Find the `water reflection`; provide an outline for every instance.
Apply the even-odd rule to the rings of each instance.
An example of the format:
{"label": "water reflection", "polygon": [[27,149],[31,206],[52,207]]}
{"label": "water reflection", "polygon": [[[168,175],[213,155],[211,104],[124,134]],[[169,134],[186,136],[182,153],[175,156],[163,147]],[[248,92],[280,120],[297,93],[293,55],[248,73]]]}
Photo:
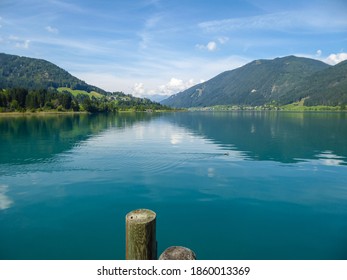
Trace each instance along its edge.
{"label": "water reflection", "polygon": [[69,150],[91,137],[111,127],[121,129],[131,126],[138,122],[144,121],[148,121],[157,115],[153,114],[133,114],[129,113],[116,115],[112,114],[104,114],[90,115],[84,114],[62,115],[43,115],[5,116],[0,116],[0,163],[21,164],[26,163],[33,163],[43,161]]}
{"label": "water reflection", "polygon": [[323,152],[315,156],[321,164],[323,165],[330,166],[335,166],[342,165],[346,163],[346,158],[341,156],[336,155],[331,151],[323,151]]}
{"label": "water reflection", "polygon": [[13,203],[13,202],[6,194],[6,193],[8,190],[8,186],[4,185],[0,185],[0,210],[4,210],[10,208]]}
{"label": "water reflection", "polygon": [[[172,245],[173,240],[197,249],[201,259],[253,259],[314,258],[333,259],[345,257],[346,232],[347,228],[346,151],[346,119],[343,115],[255,113],[211,113],[137,114],[60,116],[23,119],[0,121],[1,135],[4,144],[0,148],[0,211],[0,237],[0,259],[122,259],[124,255],[124,215],[131,210],[142,207],[154,209],[161,217],[158,233],[162,250]],[[217,242],[211,246],[205,246],[211,238]],[[206,229],[206,218],[213,224]],[[181,226],[172,228],[174,222]]]}
{"label": "water reflection", "polygon": [[[194,113],[158,114],[151,114],[85,115],[58,115],[38,116],[0,117],[0,163],[22,164],[43,161],[70,150],[76,146],[110,128],[121,129],[159,118],[163,124],[160,129],[152,132],[159,138],[165,133],[165,126],[168,122],[183,127],[192,133],[204,138],[209,139],[222,148],[231,151],[238,150],[251,159],[258,160],[271,160],[286,163],[293,163],[309,159],[321,159],[322,164],[333,165],[347,164],[347,146],[345,140],[347,133],[347,114],[263,112],[215,112],[211,113],[195,112]],[[170,134],[170,143],[175,146],[181,145],[183,134],[179,133]],[[137,125],[133,139],[143,140],[145,131],[143,126]]]}
{"label": "water reflection", "polygon": [[169,120],[177,125],[182,126],[196,133],[213,141],[220,146],[230,149],[236,149],[245,152],[249,158],[256,160],[272,160],[284,163],[294,163],[306,159],[326,158],[326,164],[347,164],[347,146],[345,137],[347,134],[347,115],[343,113],[300,113],[270,112],[195,112],[175,114],[175,117],[168,117]]}

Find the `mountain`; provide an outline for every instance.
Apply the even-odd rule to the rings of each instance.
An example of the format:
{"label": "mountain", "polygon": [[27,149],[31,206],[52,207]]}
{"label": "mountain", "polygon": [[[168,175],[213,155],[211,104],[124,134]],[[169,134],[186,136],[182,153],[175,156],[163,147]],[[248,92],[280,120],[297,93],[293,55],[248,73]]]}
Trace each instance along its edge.
{"label": "mountain", "polygon": [[220,105],[246,105],[255,106],[274,103],[283,105],[298,101],[305,97],[307,104],[314,105],[338,104],[343,103],[347,94],[346,89],[346,66],[343,62],[342,65],[330,66],[329,65],[317,60],[292,56],[282,57],[271,60],[256,60],[239,68],[229,71],[224,72],[205,82],[192,87],[182,92],[176,94],[162,101],[161,103],[169,106],[178,107],[198,107]]}
{"label": "mountain", "polygon": [[160,102],[165,99],[168,98],[168,95],[154,94],[150,94],[152,95],[145,95],[144,98],[147,98],[154,102]]}
{"label": "mountain", "polygon": [[87,92],[91,92],[94,91],[105,95],[107,92],[97,87],[89,85],[83,81],[73,76],[63,69],[50,62],[42,59],[38,59],[0,53],[0,88],[16,88],[37,89],[41,89],[65,87],[75,90],[83,90]]}
{"label": "mountain", "polygon": [[146,98],[138,98],[129,94],[127,95],[122,92],[107,92],[97,87],[90,85],[83,81],[73,76],[63,69],[45,60],[11,55],[0,53],[0,112],[10,112],[17,111],[22,112],[29,111],[33,112],[37,111],[47,111],[51,110],[60,111],[72,111],[107,112],[122,110],[138,111],[169,110],[169,108]]}
{"label": "mountain", "polygon": [[[304,99],[304,105],[308,106],[319,105],[326,105],[330,106],[345,105],[347,104],[347,61],[343,61],[338,64],[334,66],[328,67],[327,69],[315,73],[303,81],[297,84],[295,88],[287,92],[285,96],[282,97],[283,102],[288,103],[295,99],[296,100]],[[291,96],[292,96],[291,101],[285,98]]]}

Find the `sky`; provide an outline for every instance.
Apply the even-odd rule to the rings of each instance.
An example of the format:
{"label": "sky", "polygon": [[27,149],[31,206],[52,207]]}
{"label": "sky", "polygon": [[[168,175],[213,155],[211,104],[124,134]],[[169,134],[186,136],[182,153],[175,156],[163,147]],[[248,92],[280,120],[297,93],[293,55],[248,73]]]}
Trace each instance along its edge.
{"label": "sky", "polygon": [[288,1],[274,0],[142,0],[0,0],[0,52],[48,60],[88,83],[112,92],[120,91],[137,96],[171,95],[204,81],[208,80],[224,71],[231,70],[257,59],[270,59],[291,55],[317,59],[333,65],[347,58],[347,0],[292,0]]}

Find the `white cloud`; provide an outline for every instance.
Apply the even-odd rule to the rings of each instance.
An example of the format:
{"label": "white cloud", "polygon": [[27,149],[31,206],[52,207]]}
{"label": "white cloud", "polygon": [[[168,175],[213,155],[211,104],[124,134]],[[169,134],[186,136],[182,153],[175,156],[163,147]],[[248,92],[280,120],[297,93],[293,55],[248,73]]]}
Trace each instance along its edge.
{"label": "white cloud", "polygon": [[47,31],[50,33],[57,34],[59,33],[59,30],[56,28],[50,26],[46,26],[45,29]]}
{"label": "white cloud", "polygon": [[193,79],[189,79],[188,81],[184,81],[173,77],[170,80],[167,84],[159,86],[159,93],[162,94],[167,95],[171,95],[175,93],[180,92],[196,84]]}
{"label": "white cloud", "polygon": [[344,30],[347,26],[347,19],[340,14],[336,14],[336,18],[331,21],[331,14],[320,11],[312,12],[311,10],[307,11],[303,11],[271,13],[249,17],[234,18],[230,18],[219,20],[201,22],[197,25],[205,32],[224,32],[234,30],[244,30],[248,29],[259,30],[275,30],[290,31],[291,29],[295,29],[301,32],[304,32],[308,30],[331,30],[333,27],[335,31]]}
{"label": "white cloud", "polygon": [[29,48],[30,40],[23,40],[25,41],[16,43],[15,47],[18,48],[22,48],[27,49]]}
{"label": "white cloud", "polygon": [[196,47],[197,48],[201,50],[205,50],[213,52],[214,51],[217,49],[217,43],[215,41],[211,41],[209,42],[205,45],[197,44]]}
{"label": "white cloud", "polygon": [[[169,96],[176,93],[183,91],[195,85],[194,79],[190,79],[185,81],[181,79],[178,79],[174,77],[172,77],[167,83],[157,86],[156,86],[148,80],[149,86],[148,86],[146,82],[146,85],[142,82],[135,83],[133,87],[132,86],[131,94],[135,96],[143,97],[147,97],[152,95],[156,95]],[[204,80],[200,80],[201,83]]]}
{"label": "white cloud", "polygon": [[336,54],[331,54],[323,61],[325,62],[332,65],[338,64],[338,63],[343,61],[346,60],[347,60],[347,53],[338,53]]}
{"label": "white cloud", "polygon": [[14,43],[14,45],[16,48],[20,48],[27,49],[29,48],[30,44],[31,41],[26,39],[27,40],[24,40],[16,36],[12,35],[8,36],[9,42]]}
{"label": "white cloud", "polygon": [[342,53],[331,54],[328,56],[326,57],[321,55],[324,53],[320,49],[316,51],[317,52],[312,54],[303,53],[299,53],[293,54],[299,57],[304,57],[313,59],[317,59],[331,65],[335,65],[345,60],[347,60],[347,53],[341,52]]}
{"label": "white cloud", "polygon": [[71,65],[69,61],[58,65],[70,71],[70,73],[88,83],[109,91],[121,91],[141,97],[154,95],[156,94],[168,96],[177,93],[197,84],[208,80],[224,71],[234,69],[251,61],[248,58],[236,56],[224,57],[212,60],[200,57],[179,57],[179,55],[171,55],[162,59],[156,58],[155,63],[142,60],[140,64],[135,65],[127,65],[127,67],[111,63],[91,64],[92,65],[79,64]]}
{"label": "white cloud", "polygon": [[144,84],[140,82],[141,83],[135,83],[134,87],[133,88],[132,94],[136,96],[141,96],[145,94],[145,91]]}
{"label": "white cloud", "polygon": [[206,50],[212,52],[217,50],[218,46],[217,42],[222,45],[228,42],[229,40],[229,38],[225,36],[220,36],[222,37],[218,37],[215,41],[211,41],[209,42],[205,45],[200,44],[196,44],[196,48],[202,50]]}
{"label": "white cloud", "polygon": [[216,42],[212,41],[208,43],[207,46],[206,46],[209,51],[215,51],[217,48],[217,46]]}
{"label": "white cloud", "polygon": [[218,20],[202,22],[197,25],[206,32],[215,32],[228,31],[238,29],[247,29],[251,28],[260,29],[269,28],[273,28],[277,25],[278,26],[287,25],[289,20],[285,20],[289,15],[282,13],[280,14],[270,14],[266,15],[249,17]]}
{"label": "white cloud", "polygon": [[229,41],[229,38],[225,36],[221,37],[220,37],[216,40],[218,40],[220,44],[224,44]]}

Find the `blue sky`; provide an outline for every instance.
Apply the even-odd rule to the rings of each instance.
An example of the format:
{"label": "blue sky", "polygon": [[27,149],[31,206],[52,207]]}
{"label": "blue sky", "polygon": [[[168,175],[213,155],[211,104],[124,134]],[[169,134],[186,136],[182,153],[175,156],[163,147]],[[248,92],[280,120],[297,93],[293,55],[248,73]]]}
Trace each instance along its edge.
{"label": "blue sky", "polygon": [[286,1],[248,0],[244,1],[218,0],[209,1],[197,0],[54,0],[0,0],[0,52],[45,59],[54,63],[89,83],[110,91],[121,91],[139,96],[158,94],[173,94],[202,81],[207,80],[224,71],[233,69],[256,59],[263,58],[268,59],[290,55],[295,55],[318,59],[331,64],[335,64],[347,58],[347,0],[296,0]]}

